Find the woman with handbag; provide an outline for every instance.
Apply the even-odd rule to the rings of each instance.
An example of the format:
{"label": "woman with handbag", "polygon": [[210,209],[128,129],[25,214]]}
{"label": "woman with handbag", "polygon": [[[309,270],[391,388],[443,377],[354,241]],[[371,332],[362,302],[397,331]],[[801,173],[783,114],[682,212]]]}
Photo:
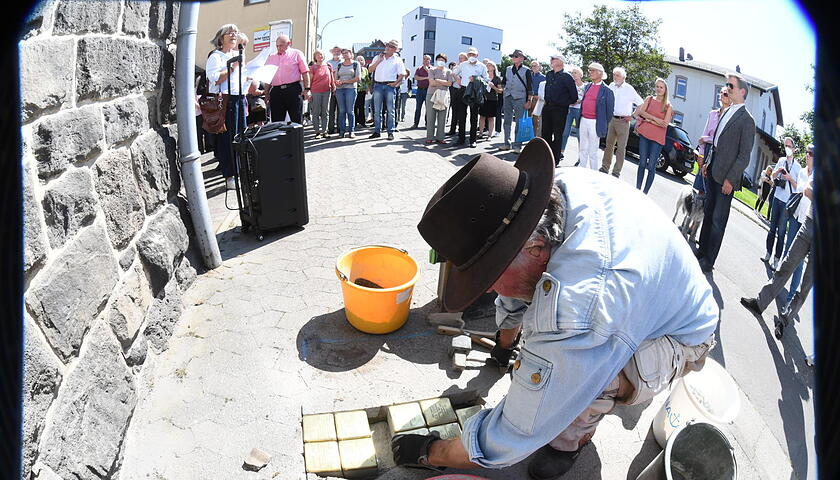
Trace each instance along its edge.
{"label": "woman with handbag", "polygon": [[439,53],[435,59],[435,65],[428,71],[429,84],[425,101],[426,117],[426,137],[425,144],[429,145],[434,143],[445,144],[444,136],[447,112],[451,101],[450,88],[453,82],[453,72],[446,66],[448,58],[445,54]]}
{"label": "woman with handbag", "polygon": [[[231,70],[229,74],[227,62],[238,54],[239,29],[235,24],[227,24],[220,27],[211,42],[217,48],[209,56],[206,65],[206,72],[208,80],[208,97],[212,98],[210,111],[204,107],[208,102],[202,102],[202,111],[205,122],[205,129],[216,134],[216,154],[228,189],[235,189],[235,177],[238,172],[238,162],[232,149],[231,139],[245,124],[246,103],[239,80],[240,76],[240,62],[231,63]],[[233,82],[229,81],[228,75],[232,76]]]}
{"label": "woman with handbag", "polygon": [[664,145],[667,127],[671,120],[673,112],[668,97],[668,87],[664,79],[658,77],[655,81],[655,90],[656,96],[648,96],[642,105],[638,106],[634,115],[637,119],[636,126],[636,131],[639,136],[639,164],[637,175],[636,187],[641,190],[646,170],[648,174],[643,191],[646,195],[649,191],[656,173],[655,168],[662,149]]}
{"label": "woman with handbag", "polygon": [[773,183],[770,177],[772,173],[772,166],[768,166],[762,173],[760,180],[760,191],[755,204],[754,210],[760,214],[760,211],[769,195],[773,185]]}

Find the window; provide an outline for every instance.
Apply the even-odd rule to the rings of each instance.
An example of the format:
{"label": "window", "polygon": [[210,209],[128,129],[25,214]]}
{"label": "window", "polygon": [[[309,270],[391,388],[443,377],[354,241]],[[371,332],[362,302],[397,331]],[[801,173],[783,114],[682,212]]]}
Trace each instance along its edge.
{"label": "window", "polygon": [[491,50],[500,51],[501,48],[501,44],[496,42],[491,42]]}
{"label": "window", "polygon": [[685,99],[687,91],[687,78],[682,76],[677,76],[675,80],[675,84],[674,95],[675,98],[680,98]]}
{"label": "window", "polygon": [[424,39],[431,39],[431,40],[435,39],[435,31],[425,31],[424,35]]}
{"label": "window", "polygon": [[472,45],[472,37],[461,36],[461,43],[464,45]]}
{"label": "window", "polygon": [[412,35],[410,38],[410,41],[414,41],[416,37],[416,35]]}
{"label": "window", "polygon": [[684,118],[684,114],[682,112],[674,111],[673,117],[672,119],[672,123],[678,126],[682,126]]}
{"label": "window", "polygon": [[712,109],[716,109],[720,108],[721,104],[720,103],[720,92],[724,85],[715,85],[713,94]]}

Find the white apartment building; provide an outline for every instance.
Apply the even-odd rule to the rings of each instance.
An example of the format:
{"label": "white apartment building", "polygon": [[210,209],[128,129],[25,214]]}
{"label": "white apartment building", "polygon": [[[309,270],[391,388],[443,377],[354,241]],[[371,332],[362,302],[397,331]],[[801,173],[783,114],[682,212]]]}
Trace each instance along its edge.
{"label": "white apartment building", "polygon": [[479,59],[488,58],[497,64],[501,62],[503,33],[501,29],[448,18],[446,11],[419,7],[404,15],[402,22],[402,50],[400,54],[413,75],[415,69],[422,64],[422,55],[427,54],[434,58],[439,53],[445,53],[451,61],[457,62],[458,52],[465,52],[471,46],[479,50]]}
{"label": "white apartment building", "polygon": [[[673,123],[682,127],[695,145],[702,134],[710,110],[719,107],[718,98],[719,91],[726,84],[725,73],[734,71],[738,68],[726,68],[693,60],[690,55],[685,55],[681,47],[679,57],[665,55],[665,60],[670,64],[671,72],[667,80],[674,113]],[[756,122],[756,136],[746,174],[756,183],[762,169],[769,164],[774,164],[783,153],[782,145],[776,137],[776,128],[784,126],[778,87],[768,82],[743,73],[745,79],[751,86],[744,104]]]}

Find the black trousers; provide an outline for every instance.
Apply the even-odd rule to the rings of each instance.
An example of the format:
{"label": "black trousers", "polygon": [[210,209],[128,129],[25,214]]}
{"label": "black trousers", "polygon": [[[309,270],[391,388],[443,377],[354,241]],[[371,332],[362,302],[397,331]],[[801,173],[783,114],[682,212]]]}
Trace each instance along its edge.
{"label": "black trousers", "polygon": [[329,103],[328,116],[328,133],[331,134],[335,133],[337,130],[337,123],[338,109],[337,98],[334,92],[330,97]]}
{"label": "black trousers", "polygon": [[720,249],[727,224],[734,191],[728,195],[722,194],[722,185],[716,182],[709,171],[705,178],[707,188],[703,222],[700,234],[698,250],[701,258],[705,258],[710,265],[714,265]]}
{"label": "black trousers", "polygon": [[568,112],[569,105],[551,104],[546,103],[543,108],[541,115],[542,125],[540,135],[550,146],[554,156],[555,166],[559,161],[562,148],[562,136],[565,128]]}
{"label": "black trousers", "polygon": [[455,90],[450,102],[453,110],[452,131],[458,134],[460,140],[463,141],[465,134],[465,128],[467,112],[467,106],[463,101],[464,88],[459,88]]}
{"label": "black trousers", "polygon": [[366,117],[366,113],[364,109],[365,105],[365,99],[367,92],[364,90],[360,91],[357,91],[357,95],[356,100],[354,106],[354,114],[357,125],[361,126],[365,126]]}
{"label": "black trousers", "polygon": [[462,103],[463,93],[463,89],[459,88],[449,87],[450,95],[450,128],[448,134],[451,135],[455,135],[458,122],[458,116],[457,112],[458,108],[458,105]]}
{"label": "black trousers", "polygon": [[502,132],[503,124],[503,95],[498,95],[497,109],[496,116],[495,129],[498,133]]}
{"label": "black trousers", "polygon": [[465,132],[467,109],[469,112],[470,126],[469,135],[470,143],[475,143],[477,138],[477,132],[479,113],[479,105],[467,105],[462,102],[463,110],[461,115],[459,118],[459,122],[458,126],[459,130],[458,134],[459,142],[464,142],[466,137]]}
{"label": "black trousers", "polygon": [[302,88],[299,82],[281,89],[279,86],[272,87],[270,91],[270,103],[271,117],[272,121],[284,121],[287,112],[292,123],[302,123],[302,100],[301,96]]}

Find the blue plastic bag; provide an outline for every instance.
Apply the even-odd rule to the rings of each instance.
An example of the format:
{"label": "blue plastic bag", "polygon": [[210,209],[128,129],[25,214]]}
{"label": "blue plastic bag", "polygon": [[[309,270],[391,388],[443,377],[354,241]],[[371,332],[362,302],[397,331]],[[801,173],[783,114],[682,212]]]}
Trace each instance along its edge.
{"label": "blue plastic bag", "polygon": [[534,132],[533,121],[527,111],[525,111],[522,117],[518,119],[517,124],[515,140],[515,143],[519,143],[524,144],[533,139],[535,135]]}

